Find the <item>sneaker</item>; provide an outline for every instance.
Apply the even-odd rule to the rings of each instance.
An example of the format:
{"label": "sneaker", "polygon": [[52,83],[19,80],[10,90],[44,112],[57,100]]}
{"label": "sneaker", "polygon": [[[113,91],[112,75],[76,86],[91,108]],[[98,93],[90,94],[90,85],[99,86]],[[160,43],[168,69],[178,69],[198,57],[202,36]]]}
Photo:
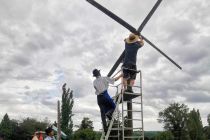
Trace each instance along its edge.
{"label": "sneaker", "polygon": [[113,111],[109,111],[105,114],[108,119],[111,120],[112,118]]}
{"label": "sneaker", "polygon": [[109,114],[107,115],[106,115],[109,120],[113,119],[111,118],[113,117]]}

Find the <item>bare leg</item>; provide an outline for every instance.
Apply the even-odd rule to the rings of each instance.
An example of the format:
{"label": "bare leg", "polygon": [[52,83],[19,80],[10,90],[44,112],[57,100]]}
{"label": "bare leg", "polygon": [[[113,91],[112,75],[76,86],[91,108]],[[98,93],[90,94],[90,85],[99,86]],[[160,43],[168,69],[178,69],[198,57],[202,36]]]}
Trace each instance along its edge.
{"label": "bare leg", "polygon": [[130,84],[129,84],[132,88],[134,86],[135,80],[131,79],[133,80],[130,80]]}
{"label": "bare leg", "polygon": [[[124,93],[124,89],[125,85],[124,87],[125,82],[124,84],[124,79],[122,75],[121,80],[121,88]],[[123,75],[123,72],[122,73]]]}
{"label": "bare leg", "polygon": [[127,88],[127,79],[123,78],[123,80],[124,90],[128,89]]}

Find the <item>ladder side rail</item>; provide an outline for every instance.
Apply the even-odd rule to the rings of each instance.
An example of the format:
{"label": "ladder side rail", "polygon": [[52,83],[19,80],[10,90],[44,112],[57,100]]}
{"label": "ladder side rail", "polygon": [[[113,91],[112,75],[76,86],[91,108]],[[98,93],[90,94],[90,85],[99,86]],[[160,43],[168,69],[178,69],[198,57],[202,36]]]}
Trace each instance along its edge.
{"label": "ladder side rail", "polygon": [[[124,105],[125,104],[124,99],[124,89],[122,83],[115,86],[111,86],[117,88],[117,91],[115,97],[117,98],[113,99],[117,102],[116,107],[116,108],[113,114],[114,115],[117,113],[117,123],[114,124],[117,124],[117,128],[113,128],[114,118],[112,115],[112,121],[111,119],[107,133],[104,138],[106,139],[104,140],[108,140],[109,137],[113,137],[110,135],[111,130],[117,130],[118,134],[119,135],[115,135],[118,139],[119,140],[124,140],[129,137],[134,137],[132,136],[125,136],[125,129],[135,129],[137,128],[127,128],[125,127],[124,108],[125,108]],[[143,105],[142,88],[142,74],[141,70],[137,72],[141,75],[139,76],[140,80],[140,84],[138,85],[132,86],[139,89],[137,90],[140,94],[140,102],[138,102],[136,103],[141,105],[140,106],[141,111],[133,111],[135,112],[141,112],[141,119],[138,119],[138,121],[141,121],[141,125],[143,125],[139,128],[138,129],[140,129],[140,134],[139,138],[143,138],[141,139],[144,140],[144,131],[143,114]],[[121,113],[123,114],[120,114],[120,102],[122,103],[121,106],[122,111]],[[119,86],[122,85],[121,89],[121,93],[119,93]],[[120,124],[120,119],[122,122],[122,124]],[[119,117],[121,116],[122,118]],[[134,120],[136,119],[131,119]],[[134,110],[130,110],[132,111]],[[121,131],[121,135],[120,134]],[[122,135],[122,137],[120,136]],[[136,137],[138,137],[137,135]]]}
{"label": "ladder side rail", "polygon": [[124,88],[122,92],[121,90],[122,94],[122,140],[124,140],[124,124],[125,126],[124,119],[124,110],[123,112],[124,108],[124,92],[123,94],[124,90]]}
{"label": "ladder side rail", "polygon": [[142,73],[140,70],[140,85],[141,89],[140,87],[141,98],[140,96],[141,100],[141,112],[142,126],[142,137],[143,135],[142,140],[144,140],[144,125],[143,121],[144,123],[143,114],[143,102],[142,95],[143,97],[142,88]]}
{"label": "ladder side rail", "polygon": [[104,136],[105,136],[104,130],[103,130],[100,140],[104,140]]}
{"label": "ladder side rail", "polygon": [[107,133],[105,137],[105,140],[108,140],[110,134],[113,124],[114,120],[114,116],[117,111],[117,109],[119,105],[121,97],[122,94],[120,94],[117,100],[117,104],[114,112],[113,112],[111,121],[110,121]]}
{"label": "ladder side rail", "polygon": [[[120,132],[120,116],[119,112],[118,113],[118,117],[117,115],[118,121],[117,119],[118,123],[118,140],[120,140],[120,134],[119,136]],[[119,106],[118,107],[118,111],[119,111]]]}
{"label": "ladder side rail", "polygon": [[[132,86],[138,89],[137,91],[139,91],[140,99],[137,100],[140,100],[140,104],[139,102],[137,103],[141,105],[139,106],[140,108],[141,109],[137,111],[136,109],[136,111],[132,110],[126,110],[122,109],[122,114],[124,111],[139,112],[140,112],[141,119],[138,121],[142,122],[140,123],[141,127],[137,128],[129,127],[128,128],[124,126],[125,124],[123,123],[123,127],[122,129],[124,133],[125,129],[129,129],[132,130],[136,129],[140,129],[140,136],[136,136],[143,139],[141,140],[144,140],[144,131],[143,116],[143,106],[142,91],[142,75],[141,71],[138,72],[140,73],[139,78],[140,80],[139,85]],[[123,139],[121,140],[124,140],[129,137],[130,137],[130,138],[134,136],[125,136],[123,133]],[[135,93],[129,93],[125,92],[126,96],[128,93],[128,95],[134,94],[138,95]],[[123,114],[123,118],[124,120],[124,116]],[[130,120],[134,120],[136,119],[132,119]],[[129,102],[128,100],[127,102]]]}
{"label": "ladder side rail", "polygon": [[[115,95],[117,97],[119,91],[119,85],[121,85],[121,84],[118,84],[118,85],[109,85],[110,87],[116,88],[117,91]],[[105,139],[105,133],[104,133],[104,129],[100,138],[100,140],[104,140]],[[114,99],[114,102],[116,102],[117,98]],[[118,117],[118,124],[119,124],[119,117]],[[118,108],[116,107],[116,108]],[[114,114],[114,113],[113,113]],[[119,116],[119,115],[118,116]]]}
{"label": "ladder side rail", "polygon": [[[120,119],[119,108],[119,104],[117,110],[118,111],[117,115],[117,119],[118,127],[117,125],[118,129],[118,140],[120,140],[120,135],[119,137],[120,132],[119,128],[120,130]],[[119,87],[120,83],[117,87],[117,93],[119,93]]]}
{"label": "ladder side rail", "polygon": [[[118,104],[117,111],[117,130],[118,128],[117,132],[118,136],[117,135],[118,140],[120,140],[120,134],[119,136],[120,132],[120,116],[119,112],[120,114],[119,110],[119,106]],[[117,95],[119,92],[119,87],[121,84],[121,83],[117,85],[117,87],[116,85],[117,91],[115,96],[117,96]],[[119,98],[119,97],[118,96],[118,98]]]}

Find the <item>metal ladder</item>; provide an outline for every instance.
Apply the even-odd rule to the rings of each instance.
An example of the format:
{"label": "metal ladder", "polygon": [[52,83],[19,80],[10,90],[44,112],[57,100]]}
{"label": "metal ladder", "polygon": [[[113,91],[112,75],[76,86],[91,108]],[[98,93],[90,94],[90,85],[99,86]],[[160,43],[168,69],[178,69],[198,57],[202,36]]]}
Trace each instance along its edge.
{"label": "metal ladder", "polygon": [[[110,133],[112,130],[113,125],[116,125],[116,123],[119,129],[119,124],[120,117],[119,112],[120,114],[119,109],[120,100],[122,99],[122,94],[119,94],[118,90],[120,85],[122,85],[120,84],[116,86],[112,86],[112,87],[116,87],[117,89],[117,91],[115,97],[117,98],[114,98],[114,102],[116,103],[116,107],[112,115],[112,119],[109,123],[108,121],[108,130],[106,134],[106,136],[103,130],[102,135],[100,139],[101,140],[108,140],[108,138],[113,137],[119,137],[119,135],[115,135],[116,136],[110,135]],[[117,130],[119,131],[121,130]],[[119,132],[117,133],[119,134]]]}
{"label": "metal ladder", "polygon": [[[131,88],[135,89],[134,92],[135,93],[125,92],[122,95],[122,89],[120,93],[118,92],[122,84],[115,86],[113,86],[117,88],[117,92],[115,96],[113,98],[116,103],[116,107],[112,117],[112,119],[108,124],[108,130],[105,136],[104,132],[103,132],[100,140],[108,140],[112,138],[116,138],[113,140],[131,140],[133,139],[144,140],[144,133],[143,114],[143,110],[142,91],[142,74],[140,70],[139,75],[139,80],[140,84],[138,86],[134,86]],[[126,103],[130,103],[133,105],[133,109],[131,110],[126,109],[124,104]],[[129,112],[132,112],[132,117],[134,118],[129,119],[127,118],[126,120],[126,114],[128,115]],[[133,125],[131,127],[127,126],[128,122],[128,121],[132,121]],[[136,135],[133,133],[129,135],[127,134],[126,136],[126,132],[129,132],[127,131],[135,132]],[[117,134],[116,134],[112,134],[113,130],[116,133],[117,131]],[[121,110],[119,109],[120,107],[121,109]]]}

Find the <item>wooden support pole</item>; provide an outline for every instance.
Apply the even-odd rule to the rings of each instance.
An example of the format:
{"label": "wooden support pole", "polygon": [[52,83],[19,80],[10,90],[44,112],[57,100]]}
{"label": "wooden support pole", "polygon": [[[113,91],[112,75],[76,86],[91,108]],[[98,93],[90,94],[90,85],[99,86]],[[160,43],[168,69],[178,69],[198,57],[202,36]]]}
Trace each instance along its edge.
{"label": "wooden support pole", "polygon": [[61,120],[60,106],[60,102],[58,99],[57,106],[58,104],[57,109],[57,130],[58,128],[57,133],[57,140],[61,140],[61,125],[60,118]]}
{"label": "wooden support pole", "polygon": [[[128,103],[127,101],[127,111],[128,109],[127,114],[128,120],[127,121],[128,125],[127,123],[128,126],[126,127],[133,128],[133,119],[132,121],[133,117],[133,115],[132,108],[133,110],[132,105],[132,101],[131,99]],[[132,136],[133,134],[133,129],[129,129],[131,130],[127,130],[127,132],[128,136]],[[128,85],[130,85],[130,80],[128,80]]]}

